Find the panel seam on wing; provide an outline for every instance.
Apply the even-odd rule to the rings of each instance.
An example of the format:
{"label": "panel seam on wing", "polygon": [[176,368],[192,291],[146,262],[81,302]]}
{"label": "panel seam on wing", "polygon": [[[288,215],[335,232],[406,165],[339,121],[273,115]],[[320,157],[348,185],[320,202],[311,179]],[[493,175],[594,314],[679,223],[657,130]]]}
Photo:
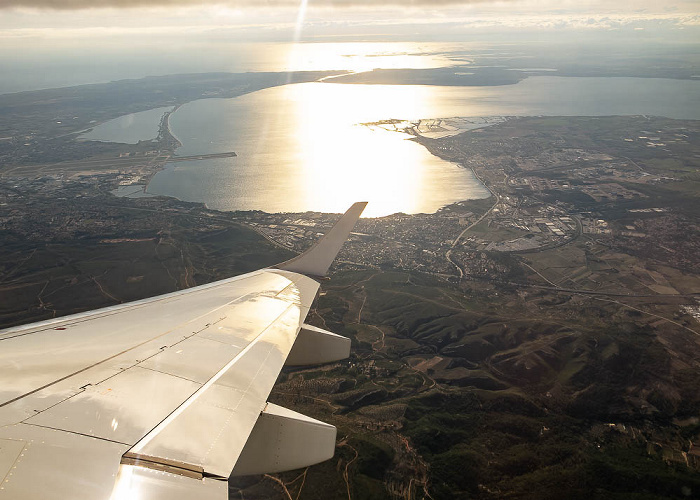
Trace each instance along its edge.
{"label": "panel seam on wing", "polygon": [[[201,385],[201,382],[196,381],[189,378],[178,375],[174,373],[167,372],[153,368],[139,365],[138,365],[133,366],[143,369],[170,376],[191,382],[196,384]],[[146,358],[149,359],[151,358]]]}
{"label": "panel seam on wing", "polygon": [[26,421],[22,421],[17,425],[28,425],[32,426],[51,430],[80,436],[113,443],[126,446],[130,446],[131,444],[120,441],[109,439],[103,437],[74,431],[70,430],[32,423]]}
{"label": "panel seam on wing", "polygon": [[189,406],[195,401],[224,374],[258,342],[278,319],[284,315],[293,305],[291,304],[286,308],[239,353],[235,357],[198,389],[180,405],[176,408],[157,425],[134,445],[128,452],[138,453]]}

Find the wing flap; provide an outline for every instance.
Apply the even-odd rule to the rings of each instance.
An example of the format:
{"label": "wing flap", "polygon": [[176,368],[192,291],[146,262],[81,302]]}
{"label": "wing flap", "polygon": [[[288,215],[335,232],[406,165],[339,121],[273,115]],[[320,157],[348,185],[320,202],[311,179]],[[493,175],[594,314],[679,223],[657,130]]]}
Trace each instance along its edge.
{"label": "wing flap", "polygon": [[226,481],[209,478],[197,479],[163,470],[144,467],[137,465],[121,464],[119,470],[112,494],[108,500],[132,500],[136,499],[159,500],[228,500],[228,485]]}
{"label": "wing flap", "polygon": [[112,490],[120,456],[129,448],[125,445],[61,431],[25,424],[18,424],[1,428],[3,439],[20,440],[26,445],[12,467],[11,473],[6,476],[0,488],[0,500],[28,500],[50,498],[62,499],[109,500]]}

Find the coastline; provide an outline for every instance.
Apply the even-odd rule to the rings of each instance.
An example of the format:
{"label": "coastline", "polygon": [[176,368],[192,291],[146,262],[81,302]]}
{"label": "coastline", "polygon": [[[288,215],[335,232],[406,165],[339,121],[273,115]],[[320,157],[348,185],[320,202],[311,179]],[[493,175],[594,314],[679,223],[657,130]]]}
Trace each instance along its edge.
{"label": "coastline", "polygon": [[181,142],[172,132],[169,125],[169,117],[180,108],[184,104],[177,104],[172,110],[165,112],[161,118],[157,140],[159,142],[168,144],[173,150],[173,154],[179,147],[183,146]]}

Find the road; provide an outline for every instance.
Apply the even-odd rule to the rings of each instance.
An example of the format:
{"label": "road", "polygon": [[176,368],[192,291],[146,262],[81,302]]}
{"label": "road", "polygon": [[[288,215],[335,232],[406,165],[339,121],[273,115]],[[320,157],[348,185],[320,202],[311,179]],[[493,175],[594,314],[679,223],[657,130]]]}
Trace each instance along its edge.
{"label": "road", "polygon": [[445,256],[447,260],[455,266],[459,272],[460,279],[464,278],[464,273],[461,267],[456,263],[452,260],[451,255],[452,251],[456,246],[460,240],[467,232],[478,224],[487,217],[500,202],[500,195],[492,192],[496,198],[496,201],[493,206],[474,222],[464,229],[457,237],[453,242],[450,249],[446,252]]}

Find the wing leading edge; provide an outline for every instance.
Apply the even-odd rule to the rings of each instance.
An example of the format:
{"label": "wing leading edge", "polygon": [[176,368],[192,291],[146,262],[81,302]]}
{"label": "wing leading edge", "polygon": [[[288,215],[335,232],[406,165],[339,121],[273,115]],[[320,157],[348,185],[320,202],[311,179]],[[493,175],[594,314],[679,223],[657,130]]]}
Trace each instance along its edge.
{"label": "wing leading edge", "polygon": [[318,363],[341,359],[349,354],[349,340],[303,323],[318,290],[318,283],[307,275],[323,276],[367,204],[359,202],[351,207],[330,232],[308,251],[280,266],[167,295],[0,332],[0,479],[0,498],[24,499],[52,497],[77,499],[164,498],[227,498],[226,479],[231,475],[284,471],[305,466],[333,457],[336,428],[266,401],[282,365]]}

